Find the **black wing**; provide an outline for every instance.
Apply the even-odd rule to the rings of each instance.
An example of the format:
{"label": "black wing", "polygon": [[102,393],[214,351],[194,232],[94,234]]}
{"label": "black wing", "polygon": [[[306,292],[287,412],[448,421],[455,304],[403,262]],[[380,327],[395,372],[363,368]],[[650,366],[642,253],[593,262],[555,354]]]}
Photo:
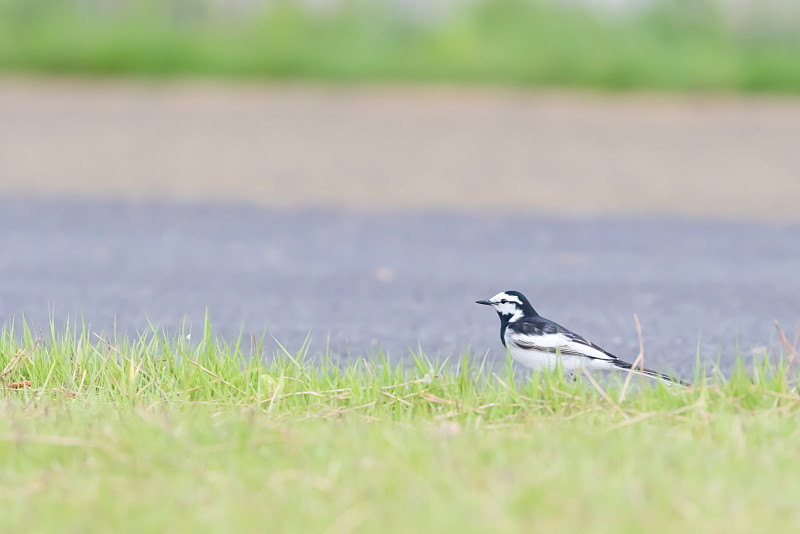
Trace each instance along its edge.
{"label": "black wing", "polygon": [[568,355],[572,355],[607,360],[617,360],[617,357],[581,336],[550,320],[539,316],[524,318],[509,324],[508,328],[511,332],[510,338],[513,343],[521,348]]}

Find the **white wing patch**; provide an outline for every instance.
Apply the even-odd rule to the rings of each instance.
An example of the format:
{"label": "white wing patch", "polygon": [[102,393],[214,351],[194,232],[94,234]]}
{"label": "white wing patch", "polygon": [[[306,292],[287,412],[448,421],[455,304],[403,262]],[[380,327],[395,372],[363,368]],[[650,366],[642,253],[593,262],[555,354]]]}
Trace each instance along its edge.
{"label": "white wing patch", "polygon": [[524,349],[535,350],[554,353],[559,352],[564,355],[574,355],[612,361],[613,357],[596,348],[577,341],[561,333],[538,335],[528,335],[515,332],[511,332],[507,336],[512,343]]}
{"label": "white wing patch", "polygon": [[574,341],[570,341],[567,345],[568,348],[576,351],[591,357],[600,359],[609,360],[614,360],[614,358],[598,349],[594,347],[590,346]]}

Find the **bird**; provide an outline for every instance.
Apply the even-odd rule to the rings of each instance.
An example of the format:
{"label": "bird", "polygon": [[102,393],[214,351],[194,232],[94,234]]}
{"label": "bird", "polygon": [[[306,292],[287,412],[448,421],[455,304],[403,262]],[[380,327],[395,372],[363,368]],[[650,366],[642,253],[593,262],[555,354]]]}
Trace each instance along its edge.
{"label": "bird", "polygon": [[688,386],[686,382],[666,374],[630,364],[577,334],[558,324],[539,315],[525,296],[518,291],[508,290],[499,293],[486,300],[477,300],[476,303],[493,307],[500,317],[501,325],[500,334],[501,340],[513,359],[524,367],[538,370],[547,369],[552,372],[559,364],[566,375],[572,376],[582,368],[589,370],[612,370],[616,369],[639,374],[657,379],[669,384]]}

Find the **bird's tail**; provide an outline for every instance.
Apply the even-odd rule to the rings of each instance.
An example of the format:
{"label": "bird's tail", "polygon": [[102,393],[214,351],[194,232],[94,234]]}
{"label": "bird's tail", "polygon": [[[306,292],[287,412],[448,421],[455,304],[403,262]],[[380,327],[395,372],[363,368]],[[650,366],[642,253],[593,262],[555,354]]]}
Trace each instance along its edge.
{"label": "bird's tail", "polygon": [[637,366],[635,369],[631,364],[621,360],[616,360],[614,363],[615,367],[630,372],[657,379],[662,381],[670,385],[679,385],[685,387],[691,386],[691,384],[675,377],[666,374],[641,367]]}

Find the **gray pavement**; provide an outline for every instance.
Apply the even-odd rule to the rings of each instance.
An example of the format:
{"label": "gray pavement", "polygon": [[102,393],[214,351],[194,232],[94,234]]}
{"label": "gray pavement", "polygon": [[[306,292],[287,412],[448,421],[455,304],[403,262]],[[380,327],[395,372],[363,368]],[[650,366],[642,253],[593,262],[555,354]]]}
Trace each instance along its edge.
{"label": "gray pavement", "polygon": [[0,318],[6,323],[23,315],[45,331],[51,314],[60,328],[68,318],[84,317],[93,329],[133,334],[147,328],[147,319],[174,332],[185,320],[196,330],[201,328],[204,311],[209,308],[215,332],[228,337],[266,331],[292,349],[297,349],[310,331],[312,352],[324,351],[328,338],[333,352],[353,355],[374,354],[381,346],[397,359],[418,346],[431,355],[458,355],[468,347],[477,354],[503,358],[496,315],[472,302],[509,288],[524,291],[542,314],[582,334],[622,357],[633,359],[638,349],[632,314],[641,318],[648,364],[688,375],[699,347],[702,358],[713,361],[721,354],[724,368],[730,365],[737,346],[746,357],[763,347],[777,347],[773,319],[794,334],[800,316],[800,223],[776,223],[689,221],[670,218],[567,220],[537,216],[470,215],[425,211],[393,211],[379,214],[349,211],[173,204],[43,200],[6,194],[0,200]]}

